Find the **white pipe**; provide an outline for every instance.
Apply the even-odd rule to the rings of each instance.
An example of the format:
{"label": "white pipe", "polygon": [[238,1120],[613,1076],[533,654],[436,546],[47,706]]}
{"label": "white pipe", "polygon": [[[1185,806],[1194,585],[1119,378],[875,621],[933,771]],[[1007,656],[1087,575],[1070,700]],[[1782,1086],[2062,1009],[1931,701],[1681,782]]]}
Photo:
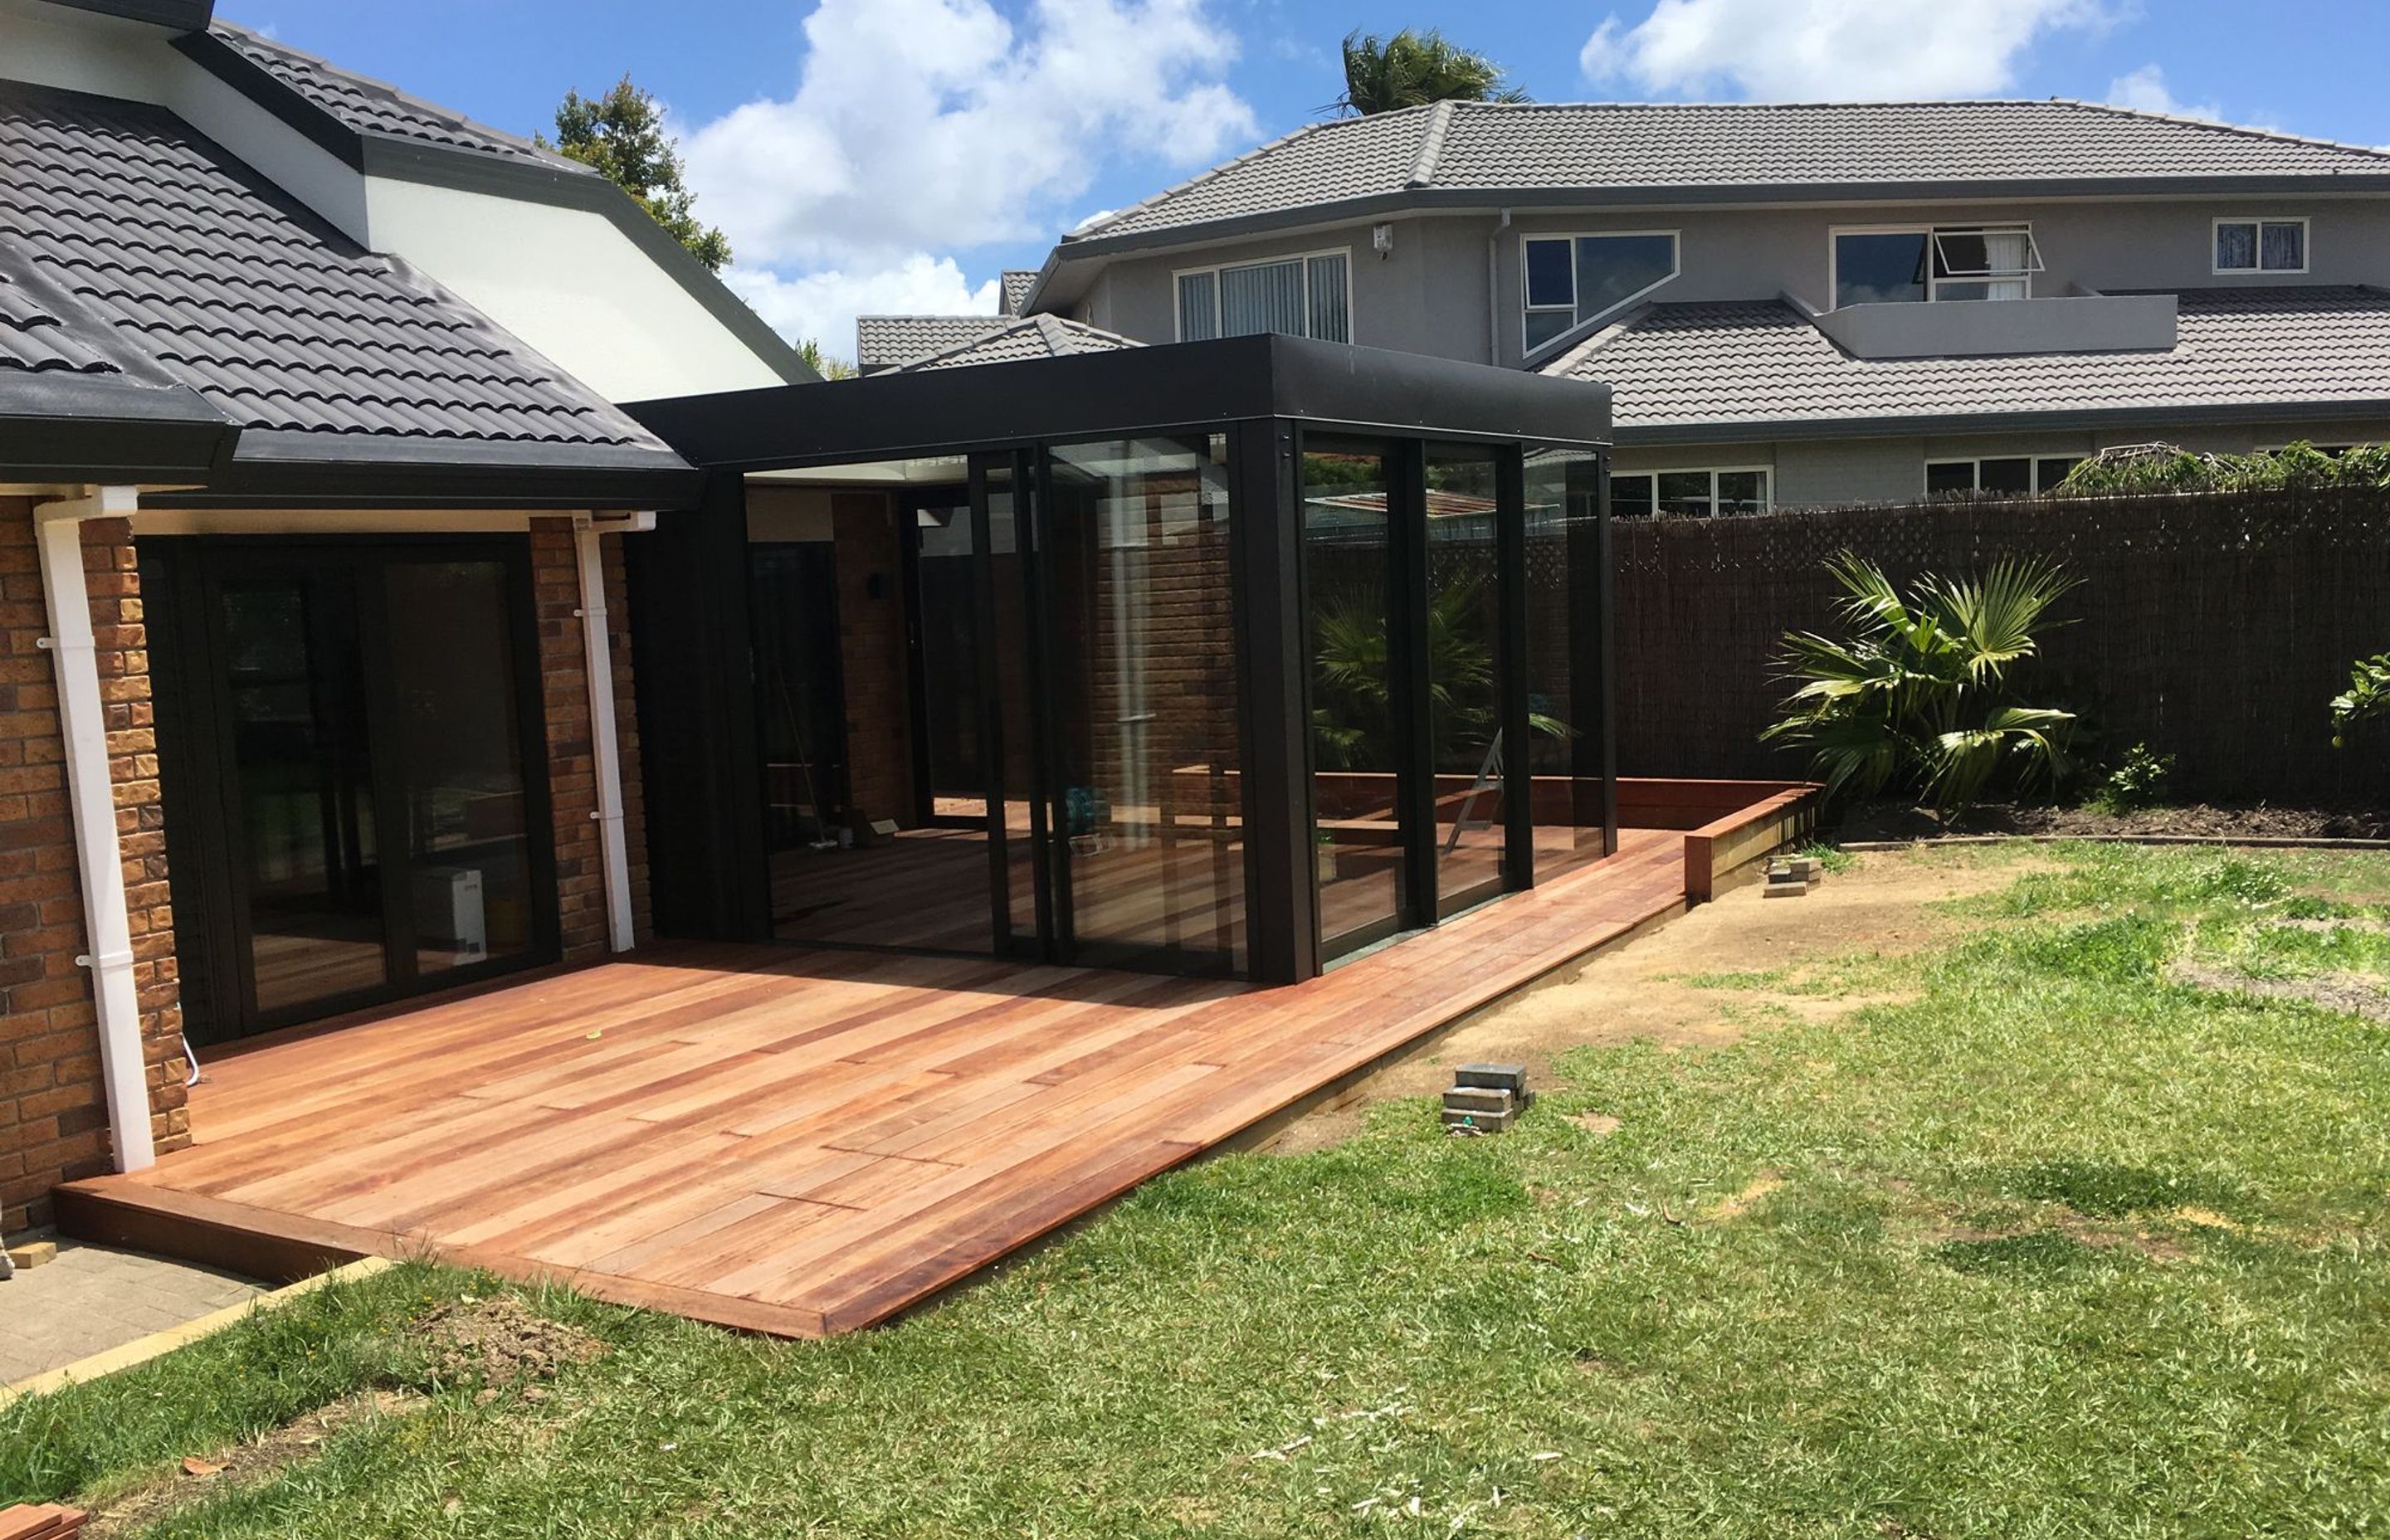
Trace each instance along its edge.
{"label": "white pipe", "polygon": [[77,961],[91,969],[103,1076],[117,1169],[127,1173],[155,1164],[151,1115],[103,704],[98,677],[80,526],[85,520],[129,517],[137,507],[137,490],[124,487],[96,487],[82,500],[38,505],[35,511],[37,543],[48,618],[72,825],[76,838],[88,951]]}
{"label": "white pipe", "polygon": [[1506,207],[1499,210],[1498,221],[1488,238],[1489,325],[1489,365],[1499,366],[1501,363],[1504,315],[1500,299],[1501,278],[1501,237],[1512,225],[1514,210]]}
{"label": "white pipe", "polygon": [[[610,950],[618,954],[634,949],[635,938],[615,708],[615,699],[600,532],[593,516],[575,517],[576,553],[582,601],[579,613],[584,639],[593,756],[596,771],[601,859],[605,879]],[[623,528],[652,529],[652,514],[637,515]]]}

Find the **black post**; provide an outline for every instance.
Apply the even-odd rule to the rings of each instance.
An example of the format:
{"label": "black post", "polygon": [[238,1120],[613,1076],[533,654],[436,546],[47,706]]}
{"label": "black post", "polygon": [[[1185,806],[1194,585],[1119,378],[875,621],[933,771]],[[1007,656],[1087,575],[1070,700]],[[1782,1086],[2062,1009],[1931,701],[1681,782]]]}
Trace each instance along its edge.
{"label": "black post", "polygon": [[752,676],[744,478],[732,471],[709,473],[700,507],[662,513],[652,533],[626,537],[651,884],[657,931],[667,937],[747,941],[770,938],[770,865],[765,842],[757,700]]}
{"label": "black post", "polygon": [[1528,590],[1523,450],[1513,443],[1497,451],[1496,531],[1498,611],[1497,683],[1502,753],[1504,827],[1504,884],[1507,891],[1521,891],[1535,885],[1533,742],[1530,733]]}
{"label": "black post", "polygon": [[1425,444],[1408,437],[1394,442],[1389,503],[1394,571],[1389,591],[1389,663],[1393,687],[1392,730],[1400,756],[1395,794],[1405,838],[1405,856],[1411,877],[1412,913],[1402,918],[1404,926],[1434,924],[1441,915],[1432,702],[1432,663],[1427,644],[1430,580]]}
{"label": "black post", "polygon": [[1615,738],[1615,599],[1609,454],[1600,456],[1594,478],[1596,631],[1595,669],[1598,734],[1598,767],[1601,780],[1604,854],[1614,854],[1619,847],[1617,763]]}
{"label": "black post", "polygon": [[1236,423],[1230,431],[1232,560],[1238,656],[1242,798],[1247,850],[1247,914],[1251,975],[1263,983],[1292,983],[1316,976],[1321,968],[1311,815],[1311,736],[1307,703],[1309,663],[1301,594],[1302,542],[1294,430],[1286,421],[1261,419]]}

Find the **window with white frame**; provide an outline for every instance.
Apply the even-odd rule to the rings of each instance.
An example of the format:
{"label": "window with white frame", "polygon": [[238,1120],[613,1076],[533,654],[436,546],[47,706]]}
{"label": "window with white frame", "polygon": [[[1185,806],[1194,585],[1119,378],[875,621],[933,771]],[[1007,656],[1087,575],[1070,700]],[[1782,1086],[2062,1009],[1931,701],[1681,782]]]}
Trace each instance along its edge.
{"label": "window with white frame", "polygon": [[2031,297],[2032,276],[2044,268],[2030,225],[1886,227],[1833,231],[1831,240],[1835,305],[1935,301],[2021,300]]}
{"label": "window with white frame", "polygon": [[2304,274],[2308,271],[2308,221],[2305,218],[2282,219],[2217,219],[2213,227],[2214,273],[2220,275],[2242,273]]}
{"label": "window with white frame", "polygon": [[1675,231],[1528,237],[1522,243],[1525,351],[1531,352],[1671,280],[1678,273],[1679,239]]}
{"label": "window with white frame", "polygon": [[1726,468],[1613,474],[1611,481],[1613,516],[1621,517],[1664,515],[1683,517],[1706,517],[1762,512],[1771,507],[1772,475],[1767,468]]}
{"label": "window with white frame", "polygon": [[1177,336],[1180,340],[1202,340],[1224,337],[1279,332],[1341,342],[1351,341],[1349,254],[1342,250],[1309,254],[1266,262],[1181,271],[1176,274]]}
{"label": "window with white frame", "polygon": [[1929,460],[1925,468],[1925,490],[1929,496],[1980,493],[1994,494],[2021,495],[2045,494],[2055,490],[2082,460],[2080,455]]}

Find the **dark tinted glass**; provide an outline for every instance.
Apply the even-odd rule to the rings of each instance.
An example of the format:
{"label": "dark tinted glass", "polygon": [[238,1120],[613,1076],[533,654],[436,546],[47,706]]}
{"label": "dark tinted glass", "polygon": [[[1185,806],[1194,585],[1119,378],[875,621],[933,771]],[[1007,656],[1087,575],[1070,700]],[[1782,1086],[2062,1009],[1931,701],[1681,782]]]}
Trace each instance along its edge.
{"label": "dark tinted glass", "polygon": [[1574,306],[1572,243],[1565,239],[1535,239],[1525,242],[1527,303],[1531,306]]}
{"label": "dark tinted glass", "polygon": [[1921,232],[1844,234],[1835,238],[1836,305],[1920,301],[1927,299],[1926,272],[1927,236]]}
{"label": "dark tinted glass", "polygon": [[1929,464],[1926,468],[1926,488],[1930,495],[1974,491],[1974,461],[1959,461]]}
{"label": "dark tinted glass", "polygon": [[2008,494],[2021,494],[2031,493],[2031,460],[2024,457],[2005,457],[1980,461],[1978,486],[1983,492]]}

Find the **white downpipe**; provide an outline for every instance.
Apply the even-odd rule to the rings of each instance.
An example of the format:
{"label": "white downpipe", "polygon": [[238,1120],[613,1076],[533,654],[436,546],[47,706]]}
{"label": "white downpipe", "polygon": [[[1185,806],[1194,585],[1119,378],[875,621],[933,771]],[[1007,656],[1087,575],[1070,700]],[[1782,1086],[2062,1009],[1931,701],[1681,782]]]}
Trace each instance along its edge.
{"label": "white downpipe", "polygon": [[104,714],[79,525],[91,519],[129,517],[137,507],[137,490],[125,487],[95,487],[81,500],[39,505],[35,511],[37,541],[56,677],[71,818],[76,839],[88,952],[78,960],[91,970],[103,1077],[117,1169],[130,1173],[155,1163],[151,1116]]}
{"label": "white downpipe", "polygon": [[[575,517],[576,555],[581,594],[580,618],[584,642],[594,763],[596,771],[601,860],[605,879],[610,949],[617,954],[632,950],[635,941],[608,611],[606,602],[601,533],[593,516]],[[652,529],[653,514],[639,514],[619,527],[636,530]]]}
{"label": "white downpipe", "polygon": [[1505,207],[1500,210],[1497,222],[1488,239],[1489,333],[1489,365],[1500,367],[1503,339],[1503,309],[1500,298],[1501,277],[1501,241],[1503,234],[1512,226],[1514,210]]}

